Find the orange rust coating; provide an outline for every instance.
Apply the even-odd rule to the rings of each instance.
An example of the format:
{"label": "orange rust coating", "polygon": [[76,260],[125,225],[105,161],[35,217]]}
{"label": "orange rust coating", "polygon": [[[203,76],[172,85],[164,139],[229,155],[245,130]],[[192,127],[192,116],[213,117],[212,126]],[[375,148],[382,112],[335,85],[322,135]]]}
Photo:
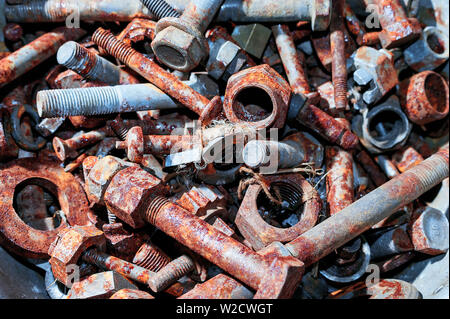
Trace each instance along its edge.
{"label": "orange rust coating", "polygon": [[330,26],[330,39],[331,55],[333,56],[332,63],[332,80],[334,88],[334,94],[336,110],[343,110],[347,109],[347,70],[346,63],[345,40],[345,35],[344,31],[345,27],[343,18],[344,14],[345,0],[333,0],[333,13]]}
{"label": "orange rust coating", "polygon": [[220,274],[201,284],[196,285],[196,287],[187,293],[179,297],[178,299],[247,299],[252,297],[252,293],[247,289],[240,283],[232,278],[224,274]]}
{"label": "orange rust coating", "polygon": [[96,44],[104,49],[111,55],[117,58],[123,62],[129,67],[166,93],[196,113],[202,116],[210,101],[205,97],[200,94],[181,81],[174,75],[166,71],[155,63],[124,43],[115,38],[110,31],[99,28],[94,34],[92,39]]}
{"label": "orange rust coating", "polygon": [[331,143],[337,144],[343,148],[348,150],[356,147],[359,143],[358,137],[349,130],[342,124],[331,116],[315,106],[311,105],[305,105],[299,113],[298,118],[305,125],[313,130]]}
{"label": "orange rust coating", "polygon": [[383,29],[379,36],[383,47],[387,49],[400,46],[413,40],[419,36],[421,32],[421,29],[418,21],[412,17],[409,20],[399,0],[375,0],[372,2],[378,6],[378,13],[379,21]]}
{"label": "orange rust coating", "polygon": [[422,162],[424,159],[414,148],[410,147],[409,146],[406,150],[402,150],[397,152],[393,155],[393,161],[399,171],[402,173],[415,166]]}
{"label": "orange rust coating", "polygon": [[390,216],[400,208],[414,200],[449,176],[449,143],[428,159],[404,173],[390,180],[343,210],[327,219],[285,246],[290,251],[291,255],[301,260],[308,266],[316,262],[354,238],[385,218]]}
{"label": "orange rust coating", "polygon": [[414,123],[420,125],[424,125],[444,118],[448,115],[449,109],[449,88],[446,80],[438,73],[431,71],[425,71],[414,75],[410,78],[405,80],[400,83],[400,88],[401,104],[403,109],[410,120]]}
{"label": "orange rust coating", "polygon": [[0,87],[1,87],[14,80],[32,69],[55,54],[61,45],[68,41],[76,40],[87,33],[81,29],[59,27],[50,32],[43,35],[32,42],[24,46],[0,61]]}
{"label": "orange rust coating", "polygon": [[287,25],[279,25],[271,27],[275,36],[276,44],[287,76],[291,87],[294,93],[308,94],[311,90],[309,86],[307,77],[303,66],[303,62],[295,46],[294,39]]}
{"label": "orange rust coating", "polygon": [[154,297],[148,293],[140,290],[130,289],[121,289],[112,295],[109,299],[154,299]]}
{"label": "orange rust coating", "polygon": [[14,196],[14,191],[17,185],[24,183],[33,181],[32,185],[37,185],[43,187],[58,198],[61,208],[65,213],[68,223],[72,225],[84,225],[89,224],[88,214],[91,213],[88,207],[88,203],[85,194],[80,185],[71,174],[65,173],[63,169],[54,162],[33,158],[28,158],[9,162],[8,164],[0,165],[0,204],[0,240],[3,246],[21,256],[28,258],[48,258],[48,250],[51,244],[56,238],[58,231],[66,228],[69,225],[63,221],[57,229],[50,231],[42,231],[29,227],[17,214],[13,206]]}
{"label": "orange rust coating", "polygon": [[150,205],[145,217],[147,221],[163,231],[168,235],[215,264],[236,278],[244,282],[254,289],[258,290],[265,277],[266,273],[270,272],[270,260],[266,259],[232,238],[225,235],[204,221],[194,216],[189,212],[174,204],[160,198],[156,198]]}
{"label": "orange rust coating", "polygon": [[328,174],[326,178],[327,192],[327,200],[329,207],[329,212],[330,216],[337,213],[354,202],[353,166],[353,158],[351,154],[337,147],[327,147],[325,153],[327,169]]}
{"label": "orange rust coating", "polygon": [[388,180],[387,178],[376,163],[372,159],[367,152],[363,151],[360,151],[356,156],[357,161],[363,166],[364,170],[368,173],[370,177],[377,187],[382,185]]}

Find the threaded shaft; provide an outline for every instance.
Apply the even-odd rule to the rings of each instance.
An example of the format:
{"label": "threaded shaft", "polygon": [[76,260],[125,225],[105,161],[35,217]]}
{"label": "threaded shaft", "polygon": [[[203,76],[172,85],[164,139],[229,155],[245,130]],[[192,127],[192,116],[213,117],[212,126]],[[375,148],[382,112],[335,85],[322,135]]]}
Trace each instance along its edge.
{"label": "threaded shaft", "polygon": [[163,290],[168,287],[179,279],[193,271],[195,266],[191,258],[186,255],[183,255],[168,264],[159,271],[157,272],[155,276],[151,279],[149,284],[151,289],[155,292],[159,292]]}
{"label": "threaded shaft", "polygon": [[[120,102],[117,91],[114,87],[93,87],[89,88],[84,88],[57,90],[47,90],[38,92],[37,97],[37,104],[39,115],[42,117],[64,117],[80,115],[91,116],[103,114],[111,114],[119,111]],[[100,109],[99,105],[103,106]]]}
{"label": "threaded shaft", "polygon": [[40,17],[40,22],[55,22],[64,21],[69,14],[70,9],[66,11],[60,10],[54,10],[59,8],[53,8],[49,5],[47,1],[41,1],[35,0],[28,3],[20,5],[6,6],[5,9],[5,13],[8,21],[16,22],[20,22],[35,21],[36,16]]}
{"label": "threaded shaft", "polygon": [[96,66],[98,66],[98,62],[97,55],[85,48],[79,44],[73,41],[69,41],[60,47],[58,51],[57,57],[58,63],[76,72],[82,76],[88,79],[95,79],[94,72]]}
{"label": "threaded shaft", "polygon": [[109,224],[113,224],[116,223],[116,219],[117,219],[116,215],[113,213],[108,209],[107,212],[108,222]]}
{"label": "threaded shaft", "polygon": [[139,266],[155,272],[159,271],[163,267],[170,263],[170,258],[162,251],[157,247],[150,242],[146,242],[140,247],[133,260],[133,263]]}
{"label": "threaded shaft", "polygon": [[111,121],[110,125],[114,133],[123,141],[125,141],[127,137],[129,130],[124,124],[123,120],[121,118]]}
{"label": "threaded shaft", "polygon": [[118,40],[112,33],[99,27],[94,33],[92,39],[97,45],[101,47],[111,55],[115,57],[120,60],[126,64],[130,64],[134,54],[138,53],[132,48],[123,42]]}
{"label": "threaded shaft", "polygon": [[173,17],[177,18],[181,15],[170,6],[166,1],[162,0],[140,0],[158,20],[164,18],[169,17]]}
{"label": "threaded shaft", "polygon": [[157,217],[163,206],[170,202],[167,199],[163,197],[157,196],[152,200],[147,209],[145,213],[145,218],[150,224],[155,225]]}
{"label": "threaded shaft", "polygon": [[103,257],[99,254],[97,252],[95,249],[89,249],[82,254],[82,260],[87,263],[95,265],[98,267],[103,269],[105,266],[105,261]]}

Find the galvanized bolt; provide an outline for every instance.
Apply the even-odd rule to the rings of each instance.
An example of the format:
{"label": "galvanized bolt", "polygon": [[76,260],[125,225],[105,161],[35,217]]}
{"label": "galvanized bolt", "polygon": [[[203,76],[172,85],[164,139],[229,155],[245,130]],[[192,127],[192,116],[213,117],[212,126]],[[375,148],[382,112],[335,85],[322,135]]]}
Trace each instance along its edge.
{"label": "galvanized bolt", "polygon": [[173,109],[178,108],[177,104],[168,96],[156,87],[151,84],[132,84],[130,85],[121,85],[109,87],[89,87],[83,88],[39,91],[37,95],[37,108],[40,116],[46,118],[77,116],[83,115],[88,116],[118,113],[160,109]]}
{"label": "galvanized bolt", "polygon": [[152,18],[152,16],[147,8],[138,0],[130,0],[126,1],[116,0],[109,0],[108,2],[84,0],[48,0],[44,1],[36,0],[30,0],[17,5],[5,6],[5,12],[7,20],[11,22],[31,23],[42,22],[65,22],[68,17],[72,15],[77,14],[82,21],[101,21],[99,22],[109,21],[114,22],[119,21],[128,22],[135,18]]}
{"label": "galvanized bolt", "polygon": [[60,47],[57,54],[57,59],[58,63],[74,71],[89,80],[104,82],[109,85],[130,84],[135,84],[139,83],[139,80],[112,63],[73,41],[69,41]]}
{"label": "galvanized bolt", "polygon": [[324,0],[320,1],[312,0],[304,0],[280,1],[276,3],[272,0],[245,1],[237,0],[226,0],[221,7],[216,21],[219,22],[231,21],[236,22],[287,22],[310,21],[313,31],[325,31],[328,27],[330,22],[331,8],[331,0]]}
{"label": "galvanized bolt", "polygon": [[209,53],[209,48],[204,33],[224,0],[199,0],[195,1],[190,1],[180,18],[164,18],[158,21],[156,28],[156,36],[152,43],[153,50],[160,61],[171,68],[181,71],[187,72],[195,68]]}
{"label": "galvanized bolt", "polygon": [[164,0],[141,0],[142,2],[149,10],[155,17],[158,21],[159,20],[166,17],[173,17],[177,18],[181,15]]}

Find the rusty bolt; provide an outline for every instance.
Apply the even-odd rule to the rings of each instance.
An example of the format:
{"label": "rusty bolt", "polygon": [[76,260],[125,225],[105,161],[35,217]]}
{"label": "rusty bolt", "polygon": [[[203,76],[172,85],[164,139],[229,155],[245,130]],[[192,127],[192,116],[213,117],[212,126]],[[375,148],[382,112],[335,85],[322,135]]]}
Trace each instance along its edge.
{"label": "rusty bolt", "polygon": [[79,29],[61,27],[43,35],[32,42],[24,46],[7,57],[1,60],[0,65],[0,88],[29,71],[56,53],[59,47],[67,41],[75,40],[86,34],[85,30]]}
{"label": "rusty bolt", "polygon": [[155,63],[122,42],[116,39],[109,31],[100,28],[93,34],[93,41],[101,47],[105,49],[108,53],[122,61],[129,67],[175,99],[199,115],[201,120],[205,125],[209,123],[218,116],[222,109],[221,100],[217,97],[210,101],[205,97],[201,95],[170,73],[165,71]]}
{"label": "rusty bolt", "polygon": [[376,239],[373,243],[370,248],[371,252],[371,258],[377,259],[391,255],[409,251],[413,250],[414,248],[413,244],[410,237],[407,232],[406,225],[402,225],[404,226],[397,227],[384,233]]}
{"label": "rusty bolt", "polygon": [[77,156],[77,150],[81,149],[89,145],[97,143],[105,138],[104,132],[98,131],[92,131],[87,133],[81,132],[70,139],[64,140],[58,137],[54,137],[53,142],[53,147],[58,158],[62,161],[64,161],[69,158],[73,158]]}
{"label": "rusty bolt", "polygon": [[394,153],[392,156],[392,161],[400,172],[402,173],[415,166],[422,162],[424,159],[421,154],[419,154],[413,147],[409,147],[407,148]]}
{"label": "rusty bolt", "polygon": [[199,0],[195,2],[189,2],[180,18],[169,17],[159,20],[156,26],[156,36],[152,43],[152,48],[159,60],[166,65],[176,70],[187,72],[195,68],[209,53],[209,47],[204,36],[205,31],[224,0]]}

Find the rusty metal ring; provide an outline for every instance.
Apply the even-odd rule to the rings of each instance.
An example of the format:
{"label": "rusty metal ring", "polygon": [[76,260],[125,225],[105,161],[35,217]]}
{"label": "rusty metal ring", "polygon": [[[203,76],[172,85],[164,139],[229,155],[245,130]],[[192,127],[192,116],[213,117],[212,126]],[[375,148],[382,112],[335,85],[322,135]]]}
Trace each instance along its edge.
{"label": "rusty metal ring", "polygon": [[45,147],[46,139],[40,136],[33,142],[30,142],[23,134],[21,130],[21,124],[20,120],[25,113],[29,115],[36,126],[39,122],[40,118],[36,110],[30,105],[25,104],[14,107],[11,117],[10,121],[11,127],[11,134],[13,138],[19,147],[24,150],[32,152],[37,151]]}
{"label": "rusty metal ring", "polygon": [[0,165],[0,216],[0,241],[5,248],[23,257],[41,259],[49,258],[48,249],[60,230],[68,227],[67,223],[63,222],[58,228],[50,231],[41,231],[28,226],[17,214],[13,206],[16,188],[30,183],[43,187],[55,195],[59,201],[62,211],[66,214],[67,222],[71,225],[86,225],[91,223],[89,219],[91,214],[86,196],[81,186],[74,176],[66,172],[54,162],[26,158],[9,162],[8,164]]}
{"label": "rusty metal ring", "polygon": [[262,191],[262,187],[258,184],[249,185],[236,217],[235,223],[244,237],[250,242],[255,250],[259,250],[274,242],[289,242],[313,227],[317,221],[318,215],[322,206],[321,201],[317,192],[308,182],[305,178],[299,174],[287,174],[278,176],[266,176],[265,179],[272,189],[274,185],[282,183],[286,185],[286,190],[280,193],[285,201],[284,195],[290,196],[297,200],[303,201],[303,208],[299,222],[295,225],[289,228],[278,228],[266,223],[259,213],[257,200],[259,195]]}

